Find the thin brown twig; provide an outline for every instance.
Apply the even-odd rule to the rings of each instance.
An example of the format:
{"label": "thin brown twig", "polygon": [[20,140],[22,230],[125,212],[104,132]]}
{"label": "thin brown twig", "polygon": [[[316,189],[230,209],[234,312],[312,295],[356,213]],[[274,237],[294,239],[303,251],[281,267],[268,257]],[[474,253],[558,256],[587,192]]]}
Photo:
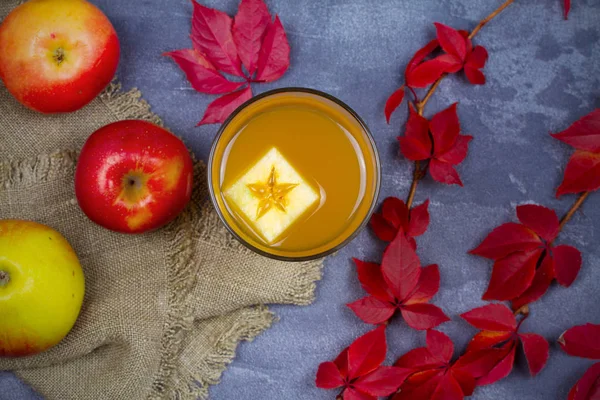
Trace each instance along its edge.
{"label": "thin brown twig", "polygon": [[566,224],[572,217],[576,211],[580,208],[587,198],[589,196],[590,192],[583,192],[577,200],[568,211],[562,218],[560,222],[560,230],[564,229],[563,228]]}
{"label": "thin brown twig", "polygon": [[[416,160],[413,177],[406,204],[409,209],[411,208],[414,198],[418,182],[424,177],[426,168],[422,170],[419,162]],[[503,4],[485,18],[479,22],[479,24],[473,29],[469,35],[469,39],[473,38],[482,28],[499,14],[516,0],[506,0]],[[444,74],[437,79],[428,90],[424,98],[420,101],[415,101],[415,107],[418,114],[422,116],[424,111],[425,106],[428,102],[433,94],[437,89],[441,82],[448,74]]]}

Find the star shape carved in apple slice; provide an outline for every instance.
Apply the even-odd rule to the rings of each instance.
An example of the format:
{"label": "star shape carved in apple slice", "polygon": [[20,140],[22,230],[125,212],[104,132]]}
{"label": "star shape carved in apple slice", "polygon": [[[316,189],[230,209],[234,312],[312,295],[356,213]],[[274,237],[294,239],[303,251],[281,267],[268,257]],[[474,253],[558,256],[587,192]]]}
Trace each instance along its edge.
{"label": "star shape carved in apple slice", "polygon": [[287,198],[287,194],[297,187],[298,183],[277,183],[277,173],[274,165],[272,166],[270,174],[266,182],[259,182],[246,185],[253,195],[259,199],[256,217],[258,219],[267,213],[273,206],[284,212],[286,212]]}

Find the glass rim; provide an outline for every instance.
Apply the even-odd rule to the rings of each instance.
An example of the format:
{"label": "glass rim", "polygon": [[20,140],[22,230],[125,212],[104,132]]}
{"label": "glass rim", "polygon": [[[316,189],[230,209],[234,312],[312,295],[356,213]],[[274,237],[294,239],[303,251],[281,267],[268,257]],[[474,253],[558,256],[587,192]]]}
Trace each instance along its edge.
{"label": "glass rim", "polygon": [[[336,252],[344,247],[356,237],[367,225],[375,209],[380,194],[381,184],[381,167],[379,153],[372,133],[362,118],[349,106],[339,99],[327,93],[315,89],[302,87],[285,87],[267,91],[253,97],[236,108],[222,124],[214,138],[208,158],[207,173],[208,187],[210,198],[219,218],[228,231],[245,247],[262,256],[280,261],[295,262],[309,261],[323,258]],[[292,256],[284,256],[270,253],[258,248],[245,240],[231,227],[225,218],[216,198],[216,194],[213,188],[212,181],[213,163],[218,142],[229,124],[241,111],[250,105],[264,98],[281,93],[296,93],[312,94],[329,100],[341,107],[357,121],[363,130],[373,153],[376,168],[375,175],[376,184],[371,205],[358,227],[346,238],[334,247],[313,255],[296,257]]]}

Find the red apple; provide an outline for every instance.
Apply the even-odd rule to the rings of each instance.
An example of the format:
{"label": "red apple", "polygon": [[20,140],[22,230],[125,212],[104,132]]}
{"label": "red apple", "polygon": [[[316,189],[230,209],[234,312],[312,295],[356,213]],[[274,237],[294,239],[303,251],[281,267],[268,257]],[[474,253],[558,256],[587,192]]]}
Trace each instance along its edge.
{"label": "red apple", "polygon": [[171,221],[184,209],[191,197],[193,176],[193,164],[187,149],[181,140],[167,130],[149,122],[138,120],[126,120],[110,124],[99,129],[90,136],[82,148],[76,168],[75,177],[75,189],[78,202],[84,213],[94,222],[106,228],[123,233],[140,233],[159,228]]}
{"label": "red apple", "polygon": [[118,64],[120,49],[116,32],[107,17],[95,6],[84,0],[31,0],[16,8],[5,18],[0,27],[0,77],[11,94],[20,102],[31,109],[46,113],[69,112],[78,110],[95,98],[112,80]]}

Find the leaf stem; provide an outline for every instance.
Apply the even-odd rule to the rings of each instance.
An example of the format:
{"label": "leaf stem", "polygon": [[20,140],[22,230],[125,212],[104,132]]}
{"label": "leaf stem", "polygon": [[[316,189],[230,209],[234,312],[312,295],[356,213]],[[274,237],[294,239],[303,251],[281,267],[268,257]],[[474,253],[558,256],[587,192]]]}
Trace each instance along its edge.
{"label": "leaf stem", "polygon": [[568,222],[572,217],[576,211],[580,208],[587,198],[589,196],[590,192],[585,192],[581,194],[577,200],[568,211],[562,218],[560,222],[560,230],[564,229],[563,228]]}
{"label": "leaf stem", "polygon": [[[420,163],[416,160],[413,178],[406,203],[409,210],[411,208],[414,198],[418,181],[424,177],[427,168],[421,169]],[[415,100],[415,107],[418,114],[422,116],[426,105],[442,81],[448,74],[443,74],[436,80],[428,90],[425,96],[421,101]],[[503,4],[481,21],[479,23],[471,32],[468,37],[471,39],[488,23],[516,0],[506,0]]]}

